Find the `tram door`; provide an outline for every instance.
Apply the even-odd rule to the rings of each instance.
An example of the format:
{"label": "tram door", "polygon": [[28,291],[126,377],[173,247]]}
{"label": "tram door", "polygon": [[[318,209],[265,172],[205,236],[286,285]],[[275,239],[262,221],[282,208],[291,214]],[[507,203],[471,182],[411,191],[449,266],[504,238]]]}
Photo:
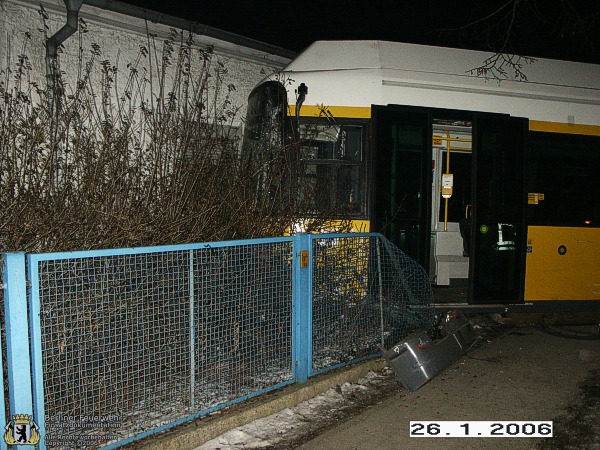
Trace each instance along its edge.
{"label": "tram door", "polygon": [[430,113],[422,108],[400,107],[381,107],[373,106],[373,149],[370,191],[373,193],[370,204],[373,230],[381,232],[405,253],[420,264],[425,270],[429,271],[431,199],[431,122]]}
{"label": "tram door", "polygon": [[525,176],[525,143],[528,127],[527,119],[510,117],[505,115],[479,113],[474,115],[473,126],[474,166],[473,181],[473,221],[471,227],[472,237],[471,241],[472,247],[470,270],[470,302],[475,303],[518,303],[523,301],[526,236],[526,228],[524,217],[527,199],[524,180]]}
{"label": "tram door", "polygon": [[396,106],[379,107],[373,106],[373,139],[371,216],[374,230],[382,232],[396,245],[425,268],[433,284],[448,286],[460,279],[467,286],[469,304],[522,302],[525,240],[524,210],[526,199],[524,188],[524,150],[527,120],[504,115]]}

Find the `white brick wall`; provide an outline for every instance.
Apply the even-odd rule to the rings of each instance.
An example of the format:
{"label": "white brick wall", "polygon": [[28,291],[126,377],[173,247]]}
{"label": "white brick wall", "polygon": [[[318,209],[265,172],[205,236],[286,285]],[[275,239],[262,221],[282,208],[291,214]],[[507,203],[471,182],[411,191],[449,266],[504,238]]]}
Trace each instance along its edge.
{"label": "white brick wall", "polygon": [[[139,60],[139,74],[145,73],[147,79],[152,78],[155,94],[158,88],[157,78],[160,71],[163,43],[170,33],[170,27],[131,16],[94,7],[83,3],[79,15],[87,23],[87,33],[81,34],[77,32],[65,41],[63,52],[59,53],[60,68],[71,85],[66,88],[72,90],[76,83],[81,65],[79,61],[80,47],[83,62],[90,61],[93,42],[99,46],[101,54],[97,57],[93,79],[94,88],[100,90],[101,61],[108,61],[111,66],[118,66],[118,72],[115,85],[115,96],[121,97],[127,88],[125,84],[129,71],[126,65],[134,63],[140,52],[140,45],[152,50],[148,56]],[[43,23],[39,13],[40,2],[33,0],[0,0],[0,70],[4,71],[8,67],[14,70],[19,54],[26,53],[32,66],[32,78],[44,87],[46,71],[44,39],[42,31]],[[215,57],[212,61],[213,70],[219,60],[227,70],[223,80],[224,87],[232,83],[235,87],[230,96],[233,108],[241,108],[236,117],[236,126],[244,116],[247,98],[252,89],[265,75],[283,67],[289,62],[287,58],[214,38],[195,35],[194,40],[196,49],[203,49],[210,45],[214,45]],[[49,17],[48,37],[52,35],[66,23],[66,8],[62,0],[43,0],[42,4]],[[167,71],[165,86],[167,92],[172,88],[174,79],[177,75],[174,63]],[[192,73],[197,75],[201,72],[202,62],[197,51],[192,59]],[[216,104],[221,105],[227,89],[222,89]],[[210,92],[214,94],[215,76],[209,80],[213,88]],[[184,40],[189,35],[184,32]],[[2,73],[2,81],[7,73]],[[208,103],[215,104],[212,98]]]}

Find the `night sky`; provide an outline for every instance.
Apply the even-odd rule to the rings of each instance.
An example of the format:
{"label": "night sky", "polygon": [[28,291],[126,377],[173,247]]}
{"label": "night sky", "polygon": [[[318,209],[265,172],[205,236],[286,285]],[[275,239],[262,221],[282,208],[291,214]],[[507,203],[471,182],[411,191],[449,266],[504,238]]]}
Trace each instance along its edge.
{"label": "night sky", "polygon": [[[600,0],[518,0],[515,8],[515,0],[464,0],[457,2],[442,0],[345,0],[330,0],[295,2],[283,0],[232,2],[207,2],[200,0],[124,0],[127,3],[193,21],[295,51],[301,51],[316,40],[342,40],[365,39],[385,40],[491,51],[503,51],[530,56],[572,60],[600,64]],[[510,29],[510,39],[505,39]]]}

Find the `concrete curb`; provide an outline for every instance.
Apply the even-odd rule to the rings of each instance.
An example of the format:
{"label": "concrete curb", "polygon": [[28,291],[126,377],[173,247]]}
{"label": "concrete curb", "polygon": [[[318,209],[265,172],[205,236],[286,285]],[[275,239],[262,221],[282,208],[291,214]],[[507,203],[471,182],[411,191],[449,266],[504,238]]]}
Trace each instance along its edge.
{"label": "concrete curb", "polygon": [[284,409],[296,406],[300,403],[323,393],[330,389],[347,382],[354,383],[371,371],[381,371],[387,364],[381,357],[329,372],[315,377],[304,384],[295,384],[237,405],[232,406],[215,415],[201,418],[162,433],[131,444],[124,448],[172,450],[191,450],[220,435],[234,428],[245,425],[253,421],[276,413]]}

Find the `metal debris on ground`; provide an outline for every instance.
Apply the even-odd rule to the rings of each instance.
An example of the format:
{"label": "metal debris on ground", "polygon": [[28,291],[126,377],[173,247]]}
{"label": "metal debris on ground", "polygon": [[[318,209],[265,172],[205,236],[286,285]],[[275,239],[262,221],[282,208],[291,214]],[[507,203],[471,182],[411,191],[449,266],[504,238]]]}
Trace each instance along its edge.
{"label": "metal debris on ground", "polygon": [[477,340],[477,336],[471,324],[464,316],[453,313],[447,313],[431,332],[432,336],[422,330],[416,331],[389,349],[382,349],[384,357],[394,372],[397,378],[408,391],[415,391],[438,374],[468,351]]}

